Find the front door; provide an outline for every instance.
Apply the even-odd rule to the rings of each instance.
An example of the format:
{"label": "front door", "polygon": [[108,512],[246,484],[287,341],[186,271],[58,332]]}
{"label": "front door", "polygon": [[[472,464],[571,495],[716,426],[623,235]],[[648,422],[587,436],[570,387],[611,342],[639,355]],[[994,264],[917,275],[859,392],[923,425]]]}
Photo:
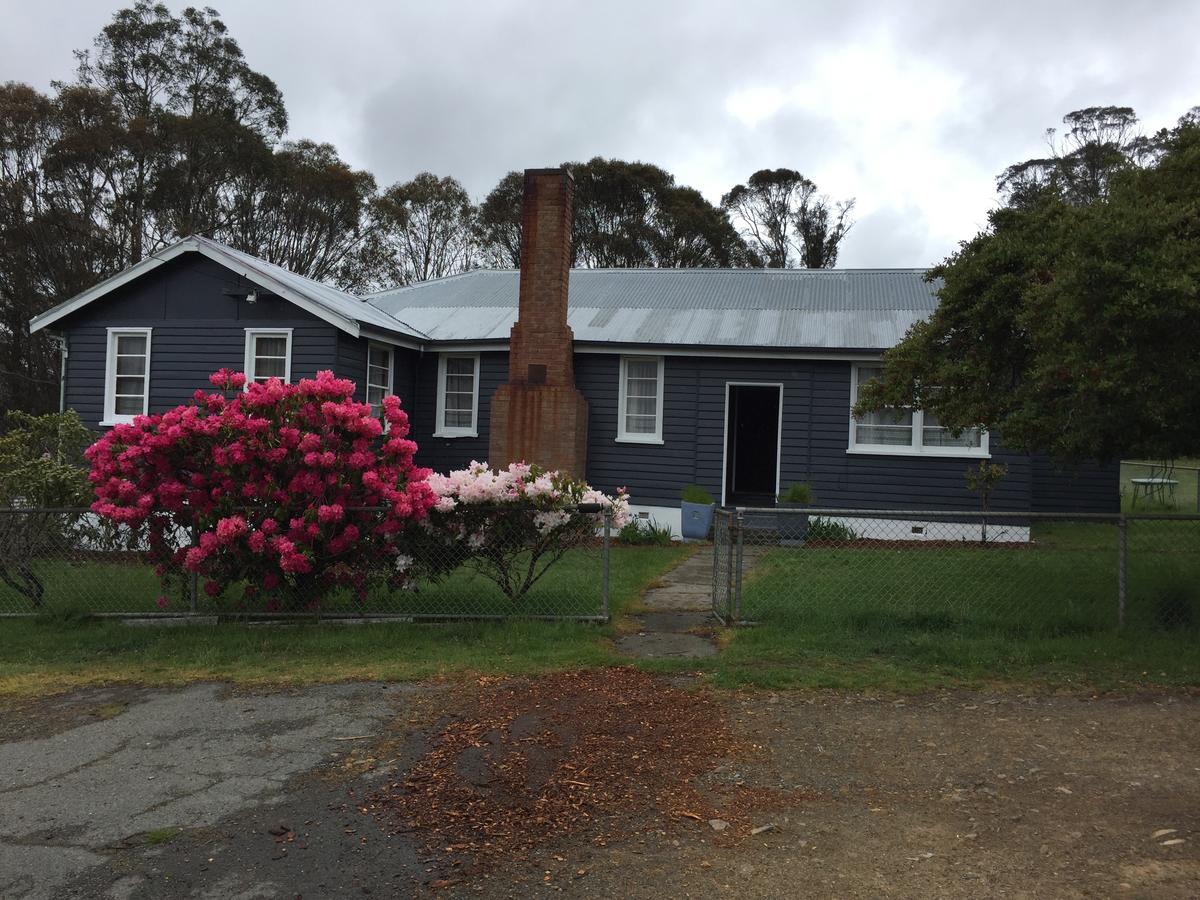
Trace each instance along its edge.
{"label": "front door", "polygon": [[725,468],[725,504],[740,506],[774,506],[777,492],[781,388],[777,385],[752,385],[728,384],[727,389]]}

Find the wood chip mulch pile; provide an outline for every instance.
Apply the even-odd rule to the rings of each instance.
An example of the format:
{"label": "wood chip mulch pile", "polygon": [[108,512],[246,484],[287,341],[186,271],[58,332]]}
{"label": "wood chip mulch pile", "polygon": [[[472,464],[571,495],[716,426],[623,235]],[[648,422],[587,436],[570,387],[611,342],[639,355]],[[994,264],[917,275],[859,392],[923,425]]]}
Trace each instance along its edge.
{"label": "wood chip mulch pile", "polygon": [[722,819],[731,823],[729,839],[748,826],[749,806],[763,803],[762,792],[708,778],[722,759],[744,752],[727,726],[721,705],[703,691],[684,690],[632,667],[542,675],[532,679],[484,679],[433,738],[426,753],[397,781],[368,797],[361,810],[377,816],[395,832],[411,832],[430,851],[480,862],[524,856],[534,849],[568,837],[587,837],[600,846],[620,835],[674,821]]}

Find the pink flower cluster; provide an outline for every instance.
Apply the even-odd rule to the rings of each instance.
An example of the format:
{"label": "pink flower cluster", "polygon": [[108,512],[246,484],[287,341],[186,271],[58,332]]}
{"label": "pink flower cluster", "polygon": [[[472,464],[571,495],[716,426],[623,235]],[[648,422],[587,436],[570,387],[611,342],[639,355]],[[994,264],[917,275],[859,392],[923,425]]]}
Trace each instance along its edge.
{"label": "pink flower cluster", "polygon": [[[409,423],[397,397],[385,398],[382,415],[388,435],[367,404],[353,401],[354,384],[326,370],[292,385],[276,380],[247,384],[244,374],[222,370],[209,378],[219,392],[197,391],[192,402],[160,415],[139,416],[130,424],[116,425],[86,452],[97,497],[92,509],[104,517],[133,526],[149,523],[152,549],[161,559],[206,576],[217,588],[241,580],[251,595],[300,584],[305,576],[348,582],[362,592],[367,573],[395,552],[394,539],[408,521],[423,519],[438,498],[428,482],[429,471],[413,466],[416,444],[407,438]],[[168,538],[186,529],[195,534],[194,542],[179,548]],[[386,514],[361,511],[362,507],[386,507]]]}
{"label": "pink flower cluster", "polygon": [[452,471],[445,475],[434,473],[428,477],[428,484],[438,497],[434,507],[439,513],[449,513],[463,505],[527,503],[542,513],[538,526],[548,527],[550,523],[563,524],[567,518],[547,514],[586,504],[597,504],[611,512],[614,528],[618,529],[629,521],[629,501],[623,489],[612,497],[556,471],[543,471],[523,462],[512,463],[504,469],[492,470],[486,462],[472,461],[466,469]]}

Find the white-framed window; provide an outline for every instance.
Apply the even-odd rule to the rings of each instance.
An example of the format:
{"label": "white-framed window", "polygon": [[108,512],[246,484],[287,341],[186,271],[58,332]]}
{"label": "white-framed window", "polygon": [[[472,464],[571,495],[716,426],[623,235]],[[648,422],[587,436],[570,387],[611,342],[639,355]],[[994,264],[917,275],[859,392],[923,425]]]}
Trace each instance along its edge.
{"label": "white-framed window", "polygon": [[245,347],[245,373],[248,384],[255,381],[262,382],[274,377],[286,383],[290,381],[290,370],[292,335],[292,329],[247,328]]}
{"label": "white-framed window", "polygon": [[477,425],[479,390],[479,354],[439,354],[438,374],[437,415],[434,437],[478,437]]}
{"label": "white-framed window", "polygon": [[617,441],[626,442],[662,444],[664,363],[664,357],[622,356],[620,362],[620,383],[619,388]]}
{"label": "white-framed window", "polygon": [[131,422],[135,416],[147,414],[148,410],[151,350],[151,328],[108,328],[107,335],[106,373],[104,404],[104,417],[100,425],[109,425]]}
{"label": "white-framed window", "polygon": [[393,349],[387,345],[369,342],[367,350],[366,401],[371,406],[373,416],[380,417],[383,399],[393,393]]}
{"label": "white-framed window", "polygon": [[[941,425],[934,413],[921,410],[902,408],[885,408],[855,417],[851,412],[849,434],[849,451],[855,453],[972,457],[989,457],[987,432],[976,429],[965,430],[955,438],[949,429]],[[859,385],[881,376],[883,366],[876,364],[851,365],[851,408],[857,401]]]}

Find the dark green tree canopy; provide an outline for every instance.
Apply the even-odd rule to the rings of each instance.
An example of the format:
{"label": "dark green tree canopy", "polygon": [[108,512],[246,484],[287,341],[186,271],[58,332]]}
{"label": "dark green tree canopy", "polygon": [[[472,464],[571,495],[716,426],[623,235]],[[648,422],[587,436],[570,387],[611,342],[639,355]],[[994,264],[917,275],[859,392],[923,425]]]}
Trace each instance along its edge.
{"label": "dark green tree canopy", "polygon": [[480,204],[475,225],[477,239],[483,253],[485,265],[501,268],[508,267],[515,268],[520,266],[521,215],[523,192],[523,174],[512,170],[505,175]]}
{"label": "dark green tree canopy", "polygon": [[[674,176],[656,165],[596,157],[584,163],[564,163],[575,179],[573,239],[573,265],[588,267],[662,267],[743,266],[751,264],[752,256],[723,211],[711,204],[695,189],[676,184]],[[486,258],[502,260],[505,265],[518,265],[523,178],[520,172],[509,172],[480,204],[478,227]]]}
{"label": "dark green tree canopy", "polygon": [[422,172],[409,181],[393,185],[371,201],[374,230],[373,259],[376,269],[373,277],[383,284],[409,284],[458,273],[472,267],[475,259],[476,210],[465,188],[455,178]]}
{"label": "dark green tree canopy", "polygon": [[[1129,160],[1083,182],[1053,176],[1038,189],[1021,192],[1012,205],[992,211],[987,228],[929,274],[939,285],[940,308],[886,355],[883,377],[860,390],[859,410],[893,406],[927,407],[951,428],[985,427],[999,431],[1007,445],[1030,451],[1046,451],[1062,463],[1133,456],[1167,459],[1200,451],[1200,316],[1200,128],[1185,118],[1176,130],[1155,136],[1161,148],[1142,167]],[[1101,150],[1092,148],[1079,155],[1098,159]]]}

